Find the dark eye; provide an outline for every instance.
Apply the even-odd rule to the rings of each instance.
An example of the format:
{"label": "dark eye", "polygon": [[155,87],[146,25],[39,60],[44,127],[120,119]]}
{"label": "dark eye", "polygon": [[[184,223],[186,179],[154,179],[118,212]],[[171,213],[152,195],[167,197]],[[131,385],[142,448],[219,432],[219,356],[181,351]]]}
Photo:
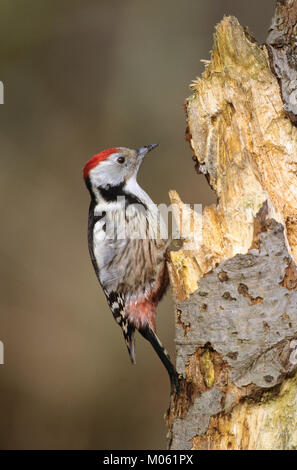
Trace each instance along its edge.
{"label": "dark eye", "polygon": [[117,162],[121,164],[125,162],[125,157],[121,156],[119,158],[118,156]]}

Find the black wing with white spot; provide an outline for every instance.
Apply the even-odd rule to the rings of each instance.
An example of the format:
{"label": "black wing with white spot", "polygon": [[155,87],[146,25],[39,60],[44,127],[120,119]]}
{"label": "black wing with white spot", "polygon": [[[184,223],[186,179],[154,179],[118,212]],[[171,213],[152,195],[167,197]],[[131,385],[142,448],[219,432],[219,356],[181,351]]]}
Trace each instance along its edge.
{"label": "black wing with white spot", "polygon": [[107,298],[109,306],[116,321],[122,329],[124,337],[128,350],[132,363],[134,364],[136,363],[135,350],[135,344],[134,337],[135,327],[130,324],[124,313],[125,302],[124,301],[124,296],[116,292],[112,292],[110,293],[106,293]]}

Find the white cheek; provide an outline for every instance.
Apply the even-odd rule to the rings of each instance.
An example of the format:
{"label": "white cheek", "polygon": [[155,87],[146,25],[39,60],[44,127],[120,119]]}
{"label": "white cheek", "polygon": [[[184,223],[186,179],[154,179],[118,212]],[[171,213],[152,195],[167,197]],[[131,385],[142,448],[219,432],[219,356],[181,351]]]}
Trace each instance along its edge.
{"label": "white cheek", "polygon": [[105,187],[109,185],[115,186],[119,184],[123,181],[125,172],[123,167],[118,164],[119,163],[106,161],[107,162],[102,162],[96,167],[90,171],[90,178],[93,185],[99,187]]}

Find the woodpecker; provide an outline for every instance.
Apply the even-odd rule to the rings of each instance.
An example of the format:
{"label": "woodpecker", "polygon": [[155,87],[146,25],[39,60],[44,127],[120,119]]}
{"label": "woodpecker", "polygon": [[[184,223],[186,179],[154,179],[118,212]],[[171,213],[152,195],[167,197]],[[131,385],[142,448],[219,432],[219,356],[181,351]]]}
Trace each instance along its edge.
{"label": "woodpecker", "polygon": [[178,387],[179,379],[168,353],[157,336],[155,318],[157,305],[165,293],[169,280],[165,257],[169,242],[161,236],[164,223],[157,207],[148,195],[137,183],[137,173],[145,155],[159,145],[154,143],[137,149],[137,150],[121,147],[106,149],[95,155],[84,165],[83,176],[91,197],[88,220],[88,245],[91,259],[96,275],[103,290],[114,318],[122,330],[132,364],[136,363],[134,334],[137,329],[151,344],[166,368],[170,378],[171,392]]}

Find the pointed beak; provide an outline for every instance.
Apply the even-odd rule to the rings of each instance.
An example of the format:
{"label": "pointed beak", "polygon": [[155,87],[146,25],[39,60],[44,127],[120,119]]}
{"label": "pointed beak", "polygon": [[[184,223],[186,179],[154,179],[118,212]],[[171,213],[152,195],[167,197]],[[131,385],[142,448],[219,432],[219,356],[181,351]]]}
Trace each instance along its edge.
{"label": "pointed beak", "polygon": [[156,144],[153,144],[141,147],[142,148],[137,149],[138,155],[138,156],[143,157],[149,152],[159,145],[159,143],[154,143]]}

